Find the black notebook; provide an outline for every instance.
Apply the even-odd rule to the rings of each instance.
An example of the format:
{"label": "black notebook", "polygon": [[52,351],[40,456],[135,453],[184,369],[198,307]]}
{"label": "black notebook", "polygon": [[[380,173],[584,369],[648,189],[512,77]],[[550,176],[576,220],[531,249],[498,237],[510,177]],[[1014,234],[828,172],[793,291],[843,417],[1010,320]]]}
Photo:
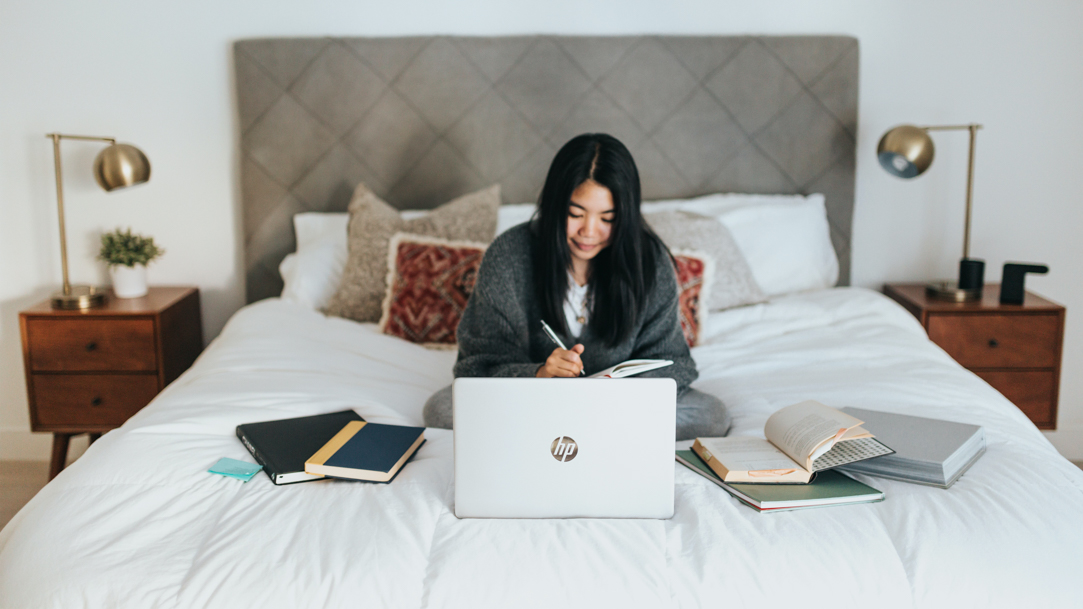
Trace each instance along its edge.
{"label": "black notebook", "polygon": [[350,422],[363,420],[353,409],[337,412],[305,417],[237,425],[236,434],[270,478],[274,484],[281,485],[322,479],[323,476],[305,473],[305,461],[310,458]]}

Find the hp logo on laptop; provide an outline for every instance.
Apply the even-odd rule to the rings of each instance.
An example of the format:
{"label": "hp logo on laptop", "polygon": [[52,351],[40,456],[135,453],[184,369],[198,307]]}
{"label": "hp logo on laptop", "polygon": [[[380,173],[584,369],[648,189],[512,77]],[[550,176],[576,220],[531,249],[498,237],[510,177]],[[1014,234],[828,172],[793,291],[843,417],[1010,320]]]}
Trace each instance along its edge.
{"label": "hp logo on laptop", "polygon": [[561,462],[565,462],[573,460],[578,455],[578,444],[571,438],[566,436],[562,436],[555,439],[551,445],[551,453],[554,458]]}

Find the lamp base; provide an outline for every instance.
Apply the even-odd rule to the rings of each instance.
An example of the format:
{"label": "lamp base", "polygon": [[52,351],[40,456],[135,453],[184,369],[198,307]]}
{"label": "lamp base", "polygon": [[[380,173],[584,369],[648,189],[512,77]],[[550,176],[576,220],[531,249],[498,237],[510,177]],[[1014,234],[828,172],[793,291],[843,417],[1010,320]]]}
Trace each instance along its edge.
{"label": "lamp base", "polygon": [[963,289],[958,287],[958,283],[954,281],[939,281],[926,284],[926,294],[932,299],[957,302],[969,302],[981,300],[983,292],[981,287],[973,289]]}
{"label": "lamp base", "polygon": [[56,309],[71,310],[88,309],[98,307],[104,304],[106,292],[104,289],[87,285],[76,285],[70,287],[70,292],[66,293],[62,291],[54,293],[51,298],[52,307]]}

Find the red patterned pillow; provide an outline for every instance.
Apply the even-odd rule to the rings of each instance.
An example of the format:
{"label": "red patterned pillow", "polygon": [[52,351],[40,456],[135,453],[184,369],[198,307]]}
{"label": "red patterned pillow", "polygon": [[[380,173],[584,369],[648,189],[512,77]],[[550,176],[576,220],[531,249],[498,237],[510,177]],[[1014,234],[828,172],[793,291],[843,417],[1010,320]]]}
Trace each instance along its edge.
{"label": "red patterned pillow", "polygon": [[427,346],[447,348],[453,347],[457,341],[456,332],[462,313],[473,290],[486,245],[472,242],[456,241],[397,232],[392,238],[389,247],[387,290],[378,327],[384,333]]}
{"label": "red patterned pillow", "polygon": [[705,324],[710,283],[714,275],[714,262],[713,258],[701,252],[682,250],[674,250],[673,254],[675,262],[675,270],[678,284],[679,314],[681,327],[690,348],[699,343],[700,334]]}

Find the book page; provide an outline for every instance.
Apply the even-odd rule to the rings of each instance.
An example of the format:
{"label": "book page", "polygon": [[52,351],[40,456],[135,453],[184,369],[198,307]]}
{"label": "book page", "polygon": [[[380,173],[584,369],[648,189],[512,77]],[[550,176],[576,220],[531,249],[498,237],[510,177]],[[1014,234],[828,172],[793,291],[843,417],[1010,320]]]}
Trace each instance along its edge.
{"label": "book page", "polygon": [[840,442],[848,440],[875,437],[862,427],[858,426],[850,429],[838,440]]}
{"label": "book page", "polygon": [[841,440],[837,442],[827,451],[815,459],[812,465],[813,471],[819,471],[894,453],[894,451],[866,433],[864,437],[858,438],[847,441]]}
{"label": "book page", "polygon": [[765,426],[766,438],[810,472],[814,460],[833,446],[840,431],[846,431],[861,424],[860,420],[818,402],[810,400],[783,408],[771,415]]}
{"label": "book page", "polygon": [[727,482],[784,483],[807,483],[812,474],[802,467],[768,441],[759,437],[739,437],[697,438],[692,449],[720,478]]}
{"label": "book page", "polygon": [[801,469],[798,464],[772,444],[764,439],[752,437],[727,437],[725,438],[699,438],[700,443],[712,453],[713,457],[721,461],[729,471],[746,471],[750,472],[795,469]]}

